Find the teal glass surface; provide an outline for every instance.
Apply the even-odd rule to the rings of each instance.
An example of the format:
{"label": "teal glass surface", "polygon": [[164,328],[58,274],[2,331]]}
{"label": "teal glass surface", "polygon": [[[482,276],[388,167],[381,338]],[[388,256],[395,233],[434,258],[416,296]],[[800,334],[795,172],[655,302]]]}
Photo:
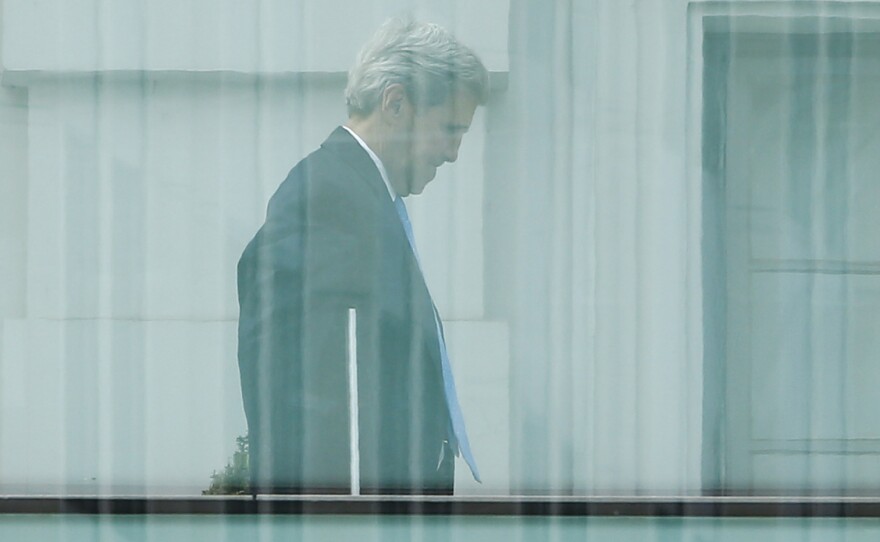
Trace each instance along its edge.
{"label": "teal glass surface", "polygon": [[823,518],[812,519],[686,518],[584,518],[500,517],[296,516],[229,517],[163,516],[136,517],[116,516],[9,516],[0,518],[0,540],[22,542],[47,542],[51,541],[80,542],[92,541],[109,542],[149,541],[178,542],[257,541],[332,541],[387,542],[417,540],[471,540],[483,542],[536,541],[581,542],[585,540],[600,540],[605,542],[653,541],[710,542],[752,542],[760,540],[787,542],[814,540],[825,542],[876,542],[880,537],[880,520]]}

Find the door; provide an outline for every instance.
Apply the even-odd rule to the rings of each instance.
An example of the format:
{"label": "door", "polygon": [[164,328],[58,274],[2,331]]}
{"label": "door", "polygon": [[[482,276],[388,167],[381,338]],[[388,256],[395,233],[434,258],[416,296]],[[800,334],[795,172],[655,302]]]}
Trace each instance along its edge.
{"label": "door", "polygon": [[707,295],[723,295],[725,381],[723,484],[729,490],[759,493],[871,493],[880,489],[880,38],[875,34],[836,33],[838,34],[737,34],[731,38],[725,92],[722,209],[724,284],[707,284]]}

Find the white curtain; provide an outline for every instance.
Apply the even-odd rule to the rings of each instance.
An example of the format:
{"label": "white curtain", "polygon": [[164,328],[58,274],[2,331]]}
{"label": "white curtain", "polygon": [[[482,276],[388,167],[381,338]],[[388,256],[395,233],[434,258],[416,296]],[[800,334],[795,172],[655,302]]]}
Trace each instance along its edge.
{"label": "white curtain", "polygon": [[688,268],[688,203],[685,169],[685,3],[513,2],[511,25],[511,73],[509,95],[497,114],[501,118],[496,152],[515,159],[493,162],[501,171],[493,172],[489,224],[497,224],[486,250],[496,250],[489,265],[502,279],[490,305],[511,318],[513,484],[520,491],[562,493],[685,491],[699,488],[700,369],[690,329],[693,309],[689,297],[695,284]]}

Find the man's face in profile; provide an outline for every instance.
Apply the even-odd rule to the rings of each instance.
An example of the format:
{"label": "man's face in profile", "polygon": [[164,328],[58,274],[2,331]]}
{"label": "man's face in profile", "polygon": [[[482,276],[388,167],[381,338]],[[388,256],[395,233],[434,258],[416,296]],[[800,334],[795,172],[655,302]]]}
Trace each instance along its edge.
{"label": "man's face in profile", "polygon": [[393,169],[400,173],[400,178],[392,181],[400,196],[421,193],[425,187],[436,175],[437,168],[447,162],[454,162],[457,158],[462,137],[469,129],[478,103],[470,93],[464,90],[457,90],[444,102],[438,105],[417,107],[408,99],[404,100],[399,137],[395,138],[400,144],[396,158],[398,163]]}

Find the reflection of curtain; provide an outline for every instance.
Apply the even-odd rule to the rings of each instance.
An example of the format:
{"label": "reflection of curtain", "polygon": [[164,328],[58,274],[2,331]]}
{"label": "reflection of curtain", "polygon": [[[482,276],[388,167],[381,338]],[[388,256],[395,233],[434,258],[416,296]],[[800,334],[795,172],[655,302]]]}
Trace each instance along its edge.
{"label": "reflection of curtain", "polygon": [[[501,278],[489,306],[512,320],[513,488],[548,491],[693,491],[715,487],[718,475],[729,486],[803,488],[856,487],[858,473],[876,472],[880,429],[868,413],[876,411],[869,391],[880,382],[870,357],[880,350],[872,330],[878,320],[877,286],[876,201],[878,63],[876,34],[851,35],[868,8],[832,2],[826,11],[810,1],[781,6],[744,2],[676,6],[663,2],[521,2],[512,3],[510,89],[505,110],[511,118],[497,141],[507,159],[487,198],[514,215],[487,218],[496,228],[486,244],[501,247],[488,265]],[[718,58],[702,48],[703,33],[738,32],[749,38]],[[719,98],[727,109],[712,123]],[[720,148],[718,164],[706,162]]]}
{"label": "reflection of curtain", "polygon": [[[512,9],[512,63],[510,93],[517,124],[513,135],[519,159],[515,169],[523,173],[510,202],[516,210],[516,222],[509,225],[516,243],[512,256],[514,296],[508,308],[512,311],[512,353],[514,385],[523,395],[514,394],[512,418],[514,422],[513,463],[522,478],[519,483],[537,490],[554,488],[558,490],[571,487],[573,391],[566,383],[572,381],[572,352],[576,341],[587,334],[572,334],[580,322],[572,320],[572,308],[587,306],[572,299],[572,216],[585,217],[592,200],[571,201],[573,173],[582,178],[583,169],[573,172],[572,149],[583,142],[588,125],[580,124],[577,136],[573,133],[572,106],[574,96],[584,97],[566,83],[571,74],[571,49],[570,6],[558,2],[543,6],[522,3]],[[581,185],[584,194],[590,187],[585,183]]]}
{"label": "reflection of curtain", "polygon": [[656,3],[513,1],[512,5],[510,90],[502,113],[510,115],[495,141],[508,162],[494,161],[491,148],[486,161],[500,165],[487,198],[504,211],[488,211],[490,251],[496,248],[487,272],[497,274],[500,285],[490,297],[490,307],[511,318],[513,398],[513,488],[549,492],[676,491],[695,487],[699,462],[699,364],[691,364],[692,341],[688,338],[687,209],[684,168],[685,12]]}
{"label": "reflection of curtain", "polygon": [[[877,2],[721,2],[586,0],[511,0],[508,58],[505,2],[428,2],[476,43],[494,73],[510,69],[507,90],[495,92],[465,140],[459,162],[444,167],[424,198],[413,202],[413,219],[432,295],[458,335],[460,388],[484,403],[468,416],[469,426],[493,437],[487,411],[501,403],[474,375],[501,388],[507,381],[491,371],[506,364],[504,323],[511,325],[511,490],[554,492],[682,492],[701,488],[701,459],[716,455],[715,474],[732,459],[746,465],[732,481],[785,472],[788,480],[827,486],[877,471],[879,428],[872,417],[878,374],[878,217],[878,51],[876,33],[848,38]],[[0,88],[0,396],[0,445],[0,470],[1,479],[97,483],[202,487],[211,469],[222,467],[243,424],[235,362],[235,261],[264,216],[266,200],[296,160],[316,147],[345,114],[340,95],[353,53],[391,10],[414,4],[406,0],[347,1],[345,11],[326,1],[239,3],[142,3],[142,14],[55,1],[3,3],[4,84],[16,76],[25,89]],[[752,44],[751,56],[700,66],[704,12],[727,21],[712,32],[834,34],[809,57],[795,39]],[[726,184],[711,203],[705,155],[718,150]],[[711,135],[703,117],[723,93],[727,100]],[[722,327],[724,355],[711,356],[712,325]],[[507,462],[489,454],[477,460],[496,463],[500,488]],[[703,243],[712,225],[718,230],[714,254]],[[763,454],[752,455],[751,434],[763,438]],[[705,258],[721,272],[701,274]],[[713,87],[708,75],[729,78]]]}

